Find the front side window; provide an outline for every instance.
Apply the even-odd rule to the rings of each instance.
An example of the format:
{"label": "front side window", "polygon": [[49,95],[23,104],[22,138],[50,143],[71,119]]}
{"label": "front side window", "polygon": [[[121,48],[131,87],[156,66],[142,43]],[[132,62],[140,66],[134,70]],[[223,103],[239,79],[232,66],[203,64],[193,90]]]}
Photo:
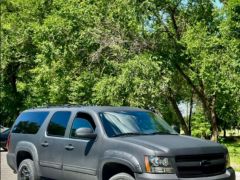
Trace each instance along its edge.
{"label": "front side window", "polygon": [[122,112],[103,112],[99,114],[106,133],[109,137],[113,137],[125,135],[144,135],[163,134],[177,134],[166,122],[152,112],[136,111],[125,111],[127,112],[120,111]]}
{"label": "front side window", "polygon": [[60,112],[56,112],[51,119],[49,125],[48,124],[47,135],[50,136],[54,136],[63,137],[65,133],[66,128],[71,115],[71,112],[67,111],[58,111]]}
{"label": "front side window", "polygon": [[49,112],[44,112],[40,111],[42,112],[25,112],[21,113],[19,117],[17,119],[12,131],[12,133],[32,134],[36,134],[46,118],[48,116]]}

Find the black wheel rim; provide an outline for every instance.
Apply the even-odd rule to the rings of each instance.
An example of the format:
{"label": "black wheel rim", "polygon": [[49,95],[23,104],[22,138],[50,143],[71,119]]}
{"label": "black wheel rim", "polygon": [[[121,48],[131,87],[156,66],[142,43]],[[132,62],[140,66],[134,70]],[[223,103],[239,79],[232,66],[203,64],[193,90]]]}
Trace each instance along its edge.
{"label": "black wheel rim", "polygon": [[30,172],[28,168],[29,167],[23,166],[21,169],[20,174],[21,180],[30,180]]}

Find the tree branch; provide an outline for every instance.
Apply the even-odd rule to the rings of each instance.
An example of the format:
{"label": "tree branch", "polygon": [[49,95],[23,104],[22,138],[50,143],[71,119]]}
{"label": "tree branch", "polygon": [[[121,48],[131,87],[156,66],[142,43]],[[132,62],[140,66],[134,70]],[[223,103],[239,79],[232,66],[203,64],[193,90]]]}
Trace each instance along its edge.
{"label": "tree branch", "polygon": [[173,28],[174,28],[177,40],[180,40],[180,34],[178,26],[176,21],[175,14],[176,10],[175,9],[171,11],[170,12],[170,16],[173,24]]}

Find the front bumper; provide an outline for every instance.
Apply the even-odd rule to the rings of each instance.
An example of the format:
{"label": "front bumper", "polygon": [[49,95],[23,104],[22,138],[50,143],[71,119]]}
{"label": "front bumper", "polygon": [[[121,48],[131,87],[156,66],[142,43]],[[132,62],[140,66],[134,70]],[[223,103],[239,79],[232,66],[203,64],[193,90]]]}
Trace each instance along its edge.
{"label": "front bumper", "polygon": [[139,174],[135,174],[136,180],[194,180],[192,179],[197,180],[235,180],[235,173],[233,169],[231,168],[230,168],[226,170],[226,173],[220,175],[207,177],[195,178],[178,178],[176,174],[151,174],[147,173]]}

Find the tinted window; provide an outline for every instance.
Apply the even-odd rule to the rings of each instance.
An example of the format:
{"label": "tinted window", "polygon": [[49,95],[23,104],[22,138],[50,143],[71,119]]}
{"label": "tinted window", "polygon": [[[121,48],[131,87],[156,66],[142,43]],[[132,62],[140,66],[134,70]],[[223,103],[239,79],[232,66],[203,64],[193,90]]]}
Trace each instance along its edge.
{"label": "tinted window", "polygon": [[51,119],[48,127],[47,134],[50,136],[64,136],[67,125],[71,114],[71,112],[64,111],[66,112],[56,112]]}
{"label": "tinted window", "polygon": [[19,117],[17,119],[12,131],[14,133],[32,134],[36,134],[46,118],[49,113],[50,112],[23,112],[25,113],[21,113]]}
{"label": "tinted window", "polygon": [[94,129],[89,121],[85,119],[81,118],[75,118],[72,125],[71,132],[71,137],[76,137],[75,134],[76,130],[79,128],[89,128]]}

